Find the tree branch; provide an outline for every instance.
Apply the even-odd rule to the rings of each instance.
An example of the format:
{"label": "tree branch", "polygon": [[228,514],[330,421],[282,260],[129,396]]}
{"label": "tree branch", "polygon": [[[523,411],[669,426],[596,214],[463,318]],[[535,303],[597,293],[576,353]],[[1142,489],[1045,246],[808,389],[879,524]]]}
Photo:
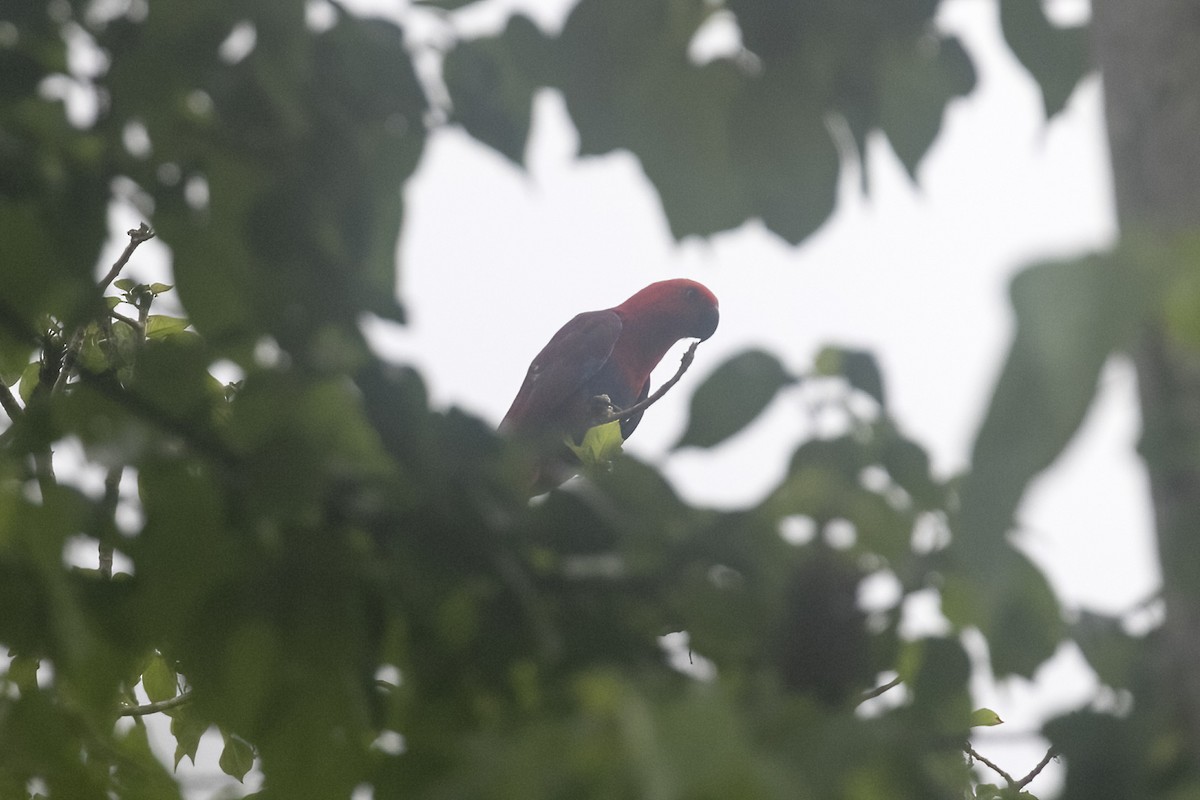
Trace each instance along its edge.
{"label": "tree branch", "polygon": [[130,240],[124,250],[98,285],[99,290],[103,292],[118,276],[138,246],[142,243],[154,237],[156,233],[143,222],[137,228],[127,231]]}
{"label": "tree branch", "polygon": [[47,448],[35,451],[32,455],[34,467],[34,472],[41,494],[43,503],[51,496],[57,484],[57,480],[53,464],[53,454],[47,445]]}
{"label": "tree branch", "polygon": [[[105,524],[112,522],[111,532],[116,530],[115,514],[119,499],[119,489],[124,470],[124,466],[118,465],[109,468],[105,480],[105,491],[102,503],[102,508],[106,520]],[[113,558],[114,548],[109,537],[102,537],[99,546],[99,569],[101,576],[111,580],[113,572]]]}
{"label": "tree branch", "polygon": [[193,692],[189,690],[169,699],[136,706],[122,706],[118,712],[118,716],[128,716],[139,717],[150,714],[163,712],[186,704],[192,700]]}
{"label": "tree branch", "polygon": [[[140,244],[154,237],[155,233],[143,221],[138,228],[127,231],[129,242],[108,272],[100,281],[97,288],[101,297],[110,284],[115,280],[129,260],[133,253]],[[63,356],[62,368],[53,387],[53,391],[58,392],[66,385],[73,373],[79,349],[82,345],[83,336],[87,326],[83,324],[73,334]]]}
{"label": "tree branch", "polygon": [[882,685],[867,691],[862,694],[855,705],[861,705],[862,703],[879,696],[894,688],[902,683],[902,678],[898,676]]}
{"label": "tree branch", "polygon": [[968,743],[964,745],[964,751],[971,760],[978,761],[991,769],[1000,775],[1005,781],[1008,787],[1016,787],[1016,781],[1011,775],[996,764],[979,753]]}
{"label": "tree branch", "polygon": [[694,354],[701,340],[695,340],[689,347],[682,357],[679,368],[673,377],[662,385],[658,390],[645,399],[625,409],[618,409],[612,406],[611,402],[606,396],[601,395],[596,398],[602,405],[601,413],[591,427],[608,424],[615,421],[622,421],[644,411],[665,396],[667,392],[677,384],[694,360]]}
{"label": "tree branch", "polygon": [[11,420],[15,420],[24,412],[8,386],[0,382],[0,405]]}
{"label": "tree branch", "polygon": [[144,331],[144,325],[137,320],[131,318],[114,310],[109,310],[109,316],[114,319],[124,323],[134,329],[134,331],[140,334]]}
{"label": "tree branch", "polygon": [[1038,776],[1052,760],[1059,755],[1057,747],[1051,746],[1040,761],[1025,776],[1018,780],[989,759],[985,757],[967,743],[963,748],[969,759],[980,762],[997,773],[1005,780],[1007,787],[1016,791],[1022,790]]}
{"label": "tree branch", "polygon": [[[1168,242],[1193,231],[1200,211],[1200,84],[1195,78],[1200,68],[1200,19],[1191,0],[1110,0],[1093,4],[1092,40],[1104,81],[1104,102],[1118,220],[1124,234],[1138,233]],[[1200,455],[1200,357],[1162,327],[1160,304],[1155,319],[1147,322],[1132,353],[1137,375],[1142,430],[1138,449],[1146,464],[1155,523],[1165,616],[1153,645],[1155,663],[1161,663],[1162,682],[1172,689],[1172,718],[1179,721],[1181,747],[1186,749],[1192,771],[1200,768],[1200,673],[1194,668],[1200,656],[1200,592],[1195,579],[1200,563],[1194,535],[1200,526]],[[1183,249],[1190,263],[1194,251]]]}
{"label": "tree branch", "polygon": [[1023,778],[1016,783],[1014,788],[1018,789],[1022,789],[1041,773],[1048,764],[1059,755],[1057,748],[1052,745],[1038,764]]}

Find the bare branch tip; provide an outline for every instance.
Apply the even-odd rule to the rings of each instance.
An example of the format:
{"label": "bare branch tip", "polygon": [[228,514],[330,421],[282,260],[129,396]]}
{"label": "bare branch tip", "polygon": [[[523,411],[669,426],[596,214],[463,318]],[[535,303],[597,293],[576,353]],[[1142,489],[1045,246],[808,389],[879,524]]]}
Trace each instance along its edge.
{"label": "bare branch tip", "polygon": [[127,233],[131,240],[139,243],[155,237],[155,233],[145,222],[141,222],[138,228],[128,230]]}
{"label": "bare branch tip", "polygon": [[902,683],[902,678],[899,675],[886,683],[872,689],[865,691],[855,705],[859,705],[866,701],[882,695],[891,689],[894,688]]}
{"label": "bare branch tip", "polygon": [[[627,419],[638,413],[643,412],[652,405],[659,401],[664,395],[678,383],[691,365],[694,359],[694,353],[701,340],[694,340],[681,358],[680,366],[674,376],[666,382],[655,392],[645,399],[625,409],[611,408],[608,414],[601,416],[595,424],[598,425]],[[593,402],[597,402],[597,398],[593,398]]]}

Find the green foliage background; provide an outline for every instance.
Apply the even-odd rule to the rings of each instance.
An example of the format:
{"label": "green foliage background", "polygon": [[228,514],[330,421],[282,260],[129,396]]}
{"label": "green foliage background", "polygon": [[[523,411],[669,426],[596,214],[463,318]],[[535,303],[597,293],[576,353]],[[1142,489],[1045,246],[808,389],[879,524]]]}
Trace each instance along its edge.
{"label": "green foliage background", "polygon": [[[711,447],[738,433],[781,391],[840,410],[842,433],[798,443],[785,479],[756,507],[728,511],[688,506],[653,469],[625,457],[578,489],[527,503],[520,455],[477,418],[431,409],[419,374],[377,361],[357,329],[364,311],[401,321],[394,252],[403,217],[402,193],[432,128],[455,123],[517,164],[523,162],[535,89],[562,91],[585,155],[630,149],[655,185],[675,236],[711,234],[756,218],[792,244],[811,234],[832,212],[841,161],[824,119],[843,118],[856,148],[880,130],[911,173],[937,136],[944,106],[975,86],[970,54],[933,26],[937,0],[726,0],[581,0],[556,36],[517,14],[497,37],[456,41],[443,57],[445,100],[418,76],[401,27],[326,7],[330,19],[311,23],[301,2],[10,3],[0,14],[0,373],[8,425],[0,436],[0,642],[13,655],[0,679],[0,797],[179,798],[176,777],[150,753],[141,713],[169,714],[180,763],[214,725],[225,738],[220,767],[237,778],[259,765],[267,798],[340,798],[366,783],[382,798],[987,798],[1028,796],[1020,779],[978,785],[963,753],[973,716],[962,630],[982,631],[996,675],[1030,675],[1067,636],[1079,643],[1104,682],[1136,697],[1131,714],[1082,711],[1051,722],[1045,732],[1069,764],[1066,797],[1186,797],[1200,789],[1150,643],[1129,638],[1119,619],[1065,619],[1043,576],[1005,538],[1024,486],[1056,458],[1083,419],[1105,360],[1166,309],[1182,341],[1195,345],[1196,307],[1166,300],[1188,285],[1189,250],[1129,244],[1112,253],[1027,269],[1011,287],[1019,328],[964,477],[947,482],[889,415],[884,381],[870,353],[829,348],[806,374],[792,374],[770,352],[748,351],[723,364],[696,390],[681,447]],[[1037,0],[1003,0],[1002,22],[1012,50],[1042,85],[1048,115],[1058,111],[1085,69],[1084,32],[1050,26]],[[131,193],[172,253],[175,287],[95,277],[114,193]],[[720,10],[736,15],[746,52],[697,66],[686,54],[697,29]],[[90,497],[55,480],[51,452],[73,439],[108,477],[103,497]],[[905,597],[938,592],[951,634],[910,641],[896,631]],[[681,630],[717,677],[699,681],[668,665],[658,637]],[[97,116],[75,125],[47,87],[69,78],[98,98]],[[892,607],[867,613],[856,605],[859,583],[881,573],[900,587]],[[99,570],[65,566],[63,549],[82,536],[103,556]],[[104,63],[95,75],[71,70],[69,41],[98,47]],[[221,359],[239,365],[245,380],[223,387],[208,372]],[[899,678],[870,714],[854,712],[865,691]],[[120,501],[140,505],[139,524],[119,530],[113,513]],[[151,312],[165,293],[177,293],[188,319]],[[254,32],[250,52],[236,55],[227,43],[233,31]],[[131,575],[104,567],[114,549],[131,560]],[[409,14],[446,14],[461,3],[428,3]],[[122,477],[136,476],[137,497],[120,497]],[[138,683],[155,710],[138,707]],[[279,358],[255,358],[267,342]]]}

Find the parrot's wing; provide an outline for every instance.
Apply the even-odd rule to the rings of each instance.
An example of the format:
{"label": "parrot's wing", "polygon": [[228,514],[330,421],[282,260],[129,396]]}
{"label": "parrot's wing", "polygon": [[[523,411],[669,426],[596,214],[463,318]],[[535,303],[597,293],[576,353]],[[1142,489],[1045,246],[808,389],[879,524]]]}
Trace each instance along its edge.
{"label": "parrot's wing", "polygon": [[608,359],[621,332],[622,324],[620,317],[610,310],[579,313],[558,331],[533,360],[522,386],[500,425],[501,431],[537,431],[556,417],[565,402],[589,379],[597,373]]}

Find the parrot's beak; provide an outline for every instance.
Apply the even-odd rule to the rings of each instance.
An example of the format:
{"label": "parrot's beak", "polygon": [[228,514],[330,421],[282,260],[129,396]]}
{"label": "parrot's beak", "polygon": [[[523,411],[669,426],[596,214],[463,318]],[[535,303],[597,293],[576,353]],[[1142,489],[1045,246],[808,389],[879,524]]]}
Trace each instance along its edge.
{"label": "parrot's beak", "polygon": [[719,321],[719,311],[716,305],[704,309],[698,323],[699,323],[694,334],[701,342],[711,337],[717,328]]}

